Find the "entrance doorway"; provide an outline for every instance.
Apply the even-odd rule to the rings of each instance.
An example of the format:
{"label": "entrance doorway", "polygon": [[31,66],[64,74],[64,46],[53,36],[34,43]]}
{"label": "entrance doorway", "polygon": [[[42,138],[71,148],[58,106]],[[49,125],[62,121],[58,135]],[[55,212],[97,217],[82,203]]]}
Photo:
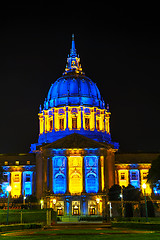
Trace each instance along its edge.
{"label": "entrance doorway", "polygon": [[95,215],[95,207],[91,207],[90,210],[90,215]]}
{"label": "entrance doorway", "polygon": [[72,215],[80,215],[80,201],[72,201]]}
{"label": "entrance doorway", "polygon": [[57,214],[58,216],[62,216],[63,214],[63,210],[61,208],[57,208]]}
{"label": "entrance doorway", "polygon": [[73,209],[73,215],[79,215],[79,209],[75,207]]}

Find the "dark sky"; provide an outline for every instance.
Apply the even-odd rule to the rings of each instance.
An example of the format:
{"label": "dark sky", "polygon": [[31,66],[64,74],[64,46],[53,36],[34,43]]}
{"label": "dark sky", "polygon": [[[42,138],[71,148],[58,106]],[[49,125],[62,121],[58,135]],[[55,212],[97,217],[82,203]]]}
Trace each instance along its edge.
{"label": "dark sky", "polygon": [[44,7],[42,3],[37,6],[22,5],[18,6],[11,5],[7,6],[1,19],[0,44],[0,79],[1,83],[0,100],[1,107],[0,128],[0,153],[27,152],[30,150],[30,144],[37,142],[38,136],[38,117],[39,105],[43,103],[51,84],[63,73],[66,63],[67,56],[70,50],[72,33],[75,34],[76,47],[77,51],[80,55],[83,71],[96,83],[106,103],[109,103],[111,114],[111,132],[113,141],[119,142],[121,152],[133,152],[137,151],[146,152],[160,152],[160,99],[159,95],[160,65],[160,30],[158,6],[146,7],[128,6],[117,6],[105,5],[98,8],[96,4],[86,8],[86,6],[71,6],[71,1],[68,8],[64,8],[60,5]]}

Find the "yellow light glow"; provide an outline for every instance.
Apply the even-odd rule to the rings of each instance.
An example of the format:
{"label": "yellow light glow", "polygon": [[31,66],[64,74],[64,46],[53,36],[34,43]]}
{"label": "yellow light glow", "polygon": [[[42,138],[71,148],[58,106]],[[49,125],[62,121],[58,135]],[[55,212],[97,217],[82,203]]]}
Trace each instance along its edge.
{"label": "yellow light glow", "polygon": [[43,125],[43,118],[42,113],[39,118],[39,122],[40,126],[39,129],[40,127],[40,134],[42,134],[44,130]]}
{"label": "yellow light glow", "polygon": [[146,189],[146,185],[147,184],[143,183],[142,188],[145,189]]}
{"label": "yellow light glow", "polygon": [[81,193],[83,190],[83,183],[82,179],[83,181],[82,172],[82,163],[83,165],[82,157],[80,156],[71,156],[68,158],[69,174],[69,192],[72,194]]}
{"label": "yellow light glow", "polygon": [[102,201],[100,201],[98,206],[99,208],[99,215],[102,215]]}
{"label": "yellow light glow", "polygon": [[151,189],[149,184],[147,182],[147,177],[149,170],[150,169],[142,169],[140,170],[141,180],[141,187],[143,195],[144,193],[144,187],[143,189],[144,183],[146,185],[145,192],[146,190],[146,195],[151,195],[152,191],[152,189]]}
{"label": "yellow light glow", "polygon": [[122,170],[118,170],[118,174],[119,184],[120,186],[124,186],[127,187],[129,183],[129,174],[128,176],[129,173],[127,169],[122,169],[124,170],[120,169]]}
{"label": "yellow light glow", "polygon": [[[67,120],[68,122],[68,126],[69,130],[73,130],[72,122],[72,118],[76,118],[77,122],[77,130],[80,130],[82,127],[87,130],[94,131],[96,127],[98,131],[107,131],[107,133],[110,133],[110,129],[109,122],[110,114],[108,111],[106,115],[106,110],[103,110],[96,107],[86,107],[90,109],[90,113],[85,113],[85,107],[78,106],[69,107],[71,106],[66,106],[64,107],[56,108],[56,107],[46,110],[45,110],[37,115],[39,115],[39,133],[41,134],[46,133],[52,131],[52,127],[55,131],[60,131],[64,130],[65,131],[67,124]],[[60,126],[60,119],[63,119],[64,123],[64,128],[63,130]],[[64,110],[64,114],[59,114],[59,109],[63,109]],[[87,129],[86,128],[86,123],[85,119],[87,118],[89,122]],[[72,109],[76,109],[76,111],[72,111]],[[68,115],[67,112],[67,107],[68,109]],[[80,125],[82,124],[83,126]]]}
{"label": "yellow light glow", "polygon": [[10,192],[12,188],[9,184],[9,186],[7,186],[6,191],[9,192]]}
{"label": "yellow light glow", "polygon": [[98,205],[100,202],[100,198],[97,198],[96,201]]}
{"label": "yellow light glow", "polygon": [[101,182],[102,192],[104,189],[104,156],[102,156],[100,157],[101,165]]}
{"label": "yellow light glow", "polygon": [[19,197],[21,194],[21,177],[22,173],[18,171],[14,171],[16,172],[11,172],[11,189],[12,187],[11,192],[11,196],[14,197]]}

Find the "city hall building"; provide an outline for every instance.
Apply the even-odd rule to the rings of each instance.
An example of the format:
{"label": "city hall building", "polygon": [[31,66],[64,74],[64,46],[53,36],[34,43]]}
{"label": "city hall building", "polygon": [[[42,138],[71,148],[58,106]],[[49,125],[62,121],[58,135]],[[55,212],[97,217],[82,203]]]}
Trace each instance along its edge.
{"label": "city hall building", "polygon": [[[49,90],[43,106],[39,110],[39,135],[38,142],[31,145],[31,153],[11,155],[5,154],[0,154],[0,163],[4,170],[5,180],[1,185],[2,191],[0,195],[3,199],[6,195],[6,186],[11,185],[11,194],[12,198],[18,198],[19,196],[36,195],[37,199],[41,202],[42,207],[50,207],[57,211],[58,215],[63,215],[67,214],[76,215],[86,215],[102,214],[104,208],[107,200],[107,193],[109,188],[115,184],[126,186],[130,184],[137,188],[141,188],[143,183],[147,182],[147,175],[152,161],[157,158],[159,154],[145,154],[141,153],[129,154],[118,154],[119,144],[112,141],[110,130],[110,116],[109,105],[105,104],[97,86],[91,79],[86,76],[82,69],[79,56],[76,51],[75,46],[74,36],[72,36],[72,43],[70,53],[67,59],[67,64],[64,72],[61,77],[52,84]],[[152,190],[147,183],[146,194],[151,194]]]}

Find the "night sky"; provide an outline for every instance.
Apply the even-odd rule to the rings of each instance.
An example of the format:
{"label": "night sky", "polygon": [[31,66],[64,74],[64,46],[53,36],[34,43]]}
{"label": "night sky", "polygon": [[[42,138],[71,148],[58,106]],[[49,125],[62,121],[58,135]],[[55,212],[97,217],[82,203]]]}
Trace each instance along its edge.
{"label": "night sky", "polygon": [[8,5],[4,12],[4,16],[1,18],[0,33],[0,79],[1,83],[0,100],[1,111],[0,124],[0,153],[16,153],[29,152],[31,143],[37,142],[38,138],[38,119],[39,105],[43,103],[45,98],[52,83],[61,76],[64,71],[68,54],[71,46],[71,34],[75,34],[76,49],[80,56],[83,71],[96,83],[106,104],[109,103],[111,114],[111,135],[113,141],[119,142],[121,152],[160,152],[160,99],[159,95],[160,71],[160,25],[158,21],[158,7],[150,8],[151,6],[138,8],[137,6],[128,7],[128,10],[122,6],[114,6],[104,5],[99,8],[95,5],[86,9],[86,6],[76,7],[70,7],[62,9],[62,5],[44,8],[42,2],[37,6],[22,5],[18,6]]}

